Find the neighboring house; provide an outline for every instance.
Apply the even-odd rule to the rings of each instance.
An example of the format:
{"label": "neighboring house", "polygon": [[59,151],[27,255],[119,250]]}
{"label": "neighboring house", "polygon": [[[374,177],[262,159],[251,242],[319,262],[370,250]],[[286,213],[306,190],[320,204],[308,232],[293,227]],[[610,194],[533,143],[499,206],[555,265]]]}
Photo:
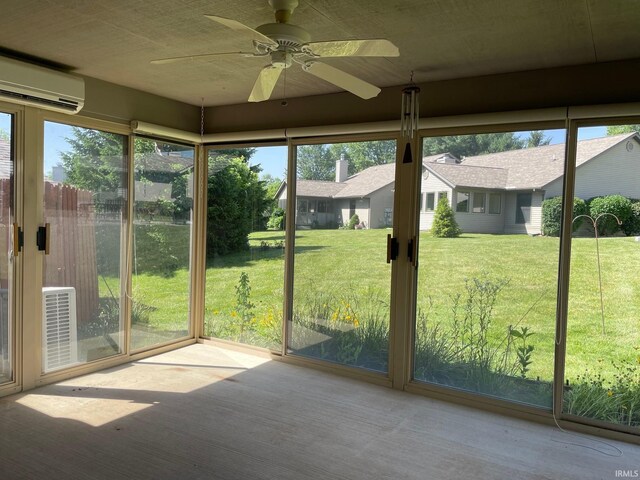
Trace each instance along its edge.
{"label": "neighboring house", "polygon": [[[458,224],[464,233],[518,233],[541,234],[541,207],[543,200],[562,194],[565,150],[564,143],[464,158],[461,160],[447,153],[424,157],[420,204],[420,230],[431,229],[435,209],[439,201],[446,200],[453,207]],[[378,228],[390,226],[392,221],[395,164],[373,166],[347,178],[346,160],[338,160],[336,168],[336,182],[298,180],[296,226],[301,227],[309,226],[328,227],[346,223],[355,212],[367,228]],[[640,198],[640,136],[635,133],[578,141],[576,164],[576,196],[586,200],[596,196],[619,194],[631,198]],[[286,186],[284,181],[276,195],[281,208],[286,208]]]}
{"label": "neighboring house", "polygon": [[[464,158],[460,161],[447,154],[435,161],[424,162],[421,201],[420,228],[427,231],[431,226],[437,201],[445,197],[454,210],[458,224],[464,232],[481,233],[520,233],[541,234],[541,205],[543,200],[561,195],[563,190],[565,144],[558,144]],[[626,134],[580,141],[577,146],[575,196],[586,200],[598,196],[618,194],[631,198],[640,198],[640,138],[637,133]]]}
{"label": "neighboring house", "polygon": [[[330,228],[346,224],[353,215],[357,214],[363,228],[384,228],[392,225],[395,169],[395,163],[374,166],[348,177],[347,172],[348,167],[346,159],[336,161],[336,181],[297,180],[296,185],[297,208],[296,213],[296,227],[321,227]],[[283,182],[276,194],[280,208],[286,209],[286,182]]]}

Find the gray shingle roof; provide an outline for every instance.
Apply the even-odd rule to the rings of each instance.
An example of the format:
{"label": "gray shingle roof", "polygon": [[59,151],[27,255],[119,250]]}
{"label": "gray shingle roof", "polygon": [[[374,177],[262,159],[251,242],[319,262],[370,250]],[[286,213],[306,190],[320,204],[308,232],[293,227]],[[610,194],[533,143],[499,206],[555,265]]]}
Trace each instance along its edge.
{"label": "gray shingle roof", "polygon": [[485,167],[477,166],[466,166],[459,164],[444,164],[432,163],[424,165],[428,170],[434,173],[439,177],[447,180],[448,184],[458,187],[468,187],[494,189],[502,189],[506,185],[508,174],[508,170],[504,168]]}
{"label": "gray shingle roof", "polygon": [[[564,144],[551,145],[476,156],[466,158],[460,163],[436,163],[444,154],[439,154],[423,157],[423,163],[426,169],[454,187],[497,189],[541,189],[564,174]],[[297,196],[333,198],[363,198],[395,181],[395,163],[369,167],[350,177],[344,182],[297,180]],[[640,143],[640,136],[636,133],[624,134],[581,141],[578,142],[576,161],[579,166],[603,153],[619,143],[633,137]]]}
{"label": "gray shingle roof", "polygon": [[[437,175],[455,186],[462,186],[484,188],[524,189],[541,188],[563,175],[564,171],[564,158],[565,148],[564,143],[477,156],[465,158],[459,165],[429,165]],[[578,167],[586,162],[599,155],[621,142],[638,135],[632,133],[579,141],[577,148],[576,163]],[[492,168],[496,175],[495,179],[490,179],[491,172],[487,170],[476,170],[479,168]],[[439,167],[451,167],[448,169],[436,169]],[[508,172],[505,177],[503,171]]]}
{"label": "gray shingle roof", "polygon": [[335,196],[335,198],[357,198],[364,197],[394,182],[395,174],[395,162],[390,164],[378,165],[368,168],[351,176],[342,184],[346,185]]}
{"label": "gray shingle roof", "polygon": [[345,187],[345,183],[343,182],[320,181],[312,180],[302,180],[298,179],[296,183],[296,195],[302,197],[319,197],[332,198],[341,190]]}

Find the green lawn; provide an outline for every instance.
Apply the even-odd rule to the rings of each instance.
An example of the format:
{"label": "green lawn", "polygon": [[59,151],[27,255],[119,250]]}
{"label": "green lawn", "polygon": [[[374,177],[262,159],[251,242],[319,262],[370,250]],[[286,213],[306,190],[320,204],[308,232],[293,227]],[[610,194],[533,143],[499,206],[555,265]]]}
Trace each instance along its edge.
{"label": "green lawn", "polygon": [[[531,237],[524,235],[493,235],[467,234],[457,239],[438,239],[421,234],[418,305],[431,324],[449,325],[452,317],[453,297],[459,293],[464,301],[466,280],[480,278],[507,282],[498,294],[491,317],[489,339],[495,343],[503,342],[509,326],[529,328],[533,333],[529,341],[534,346],[528,378],[552,379],[555,332],[557,270],[559,242],[557,238]],[[604,238],[600,240],[604,305],[605,334],[603,330],[594,239],[578,238],[573,240],[569,314],[567,377],[572,381],[586,370],[597,371],[610,378],[617,372],[611,362],[638,362],[640,339],[638,324],[640,299],[640,245],[631,238]],[[294,308],[305,309],[316,299],[315,312],[324,312],[329,317],[341,307],[340,315],[346,318],[345,307],[367,309],[365,297],[374,297],[377,304],[388,305],[391,268],[386,262],[386,230],[303,230],[296,233],[296,244]],[[215,258],[208,263],[206,273],[206,321],[210,329],[217,323],[237,323],[239,318],[236,290],[241,273],[246,272],[249,276],[252,323],[245,326],[245,331],[254,330],[257,334],[243,340],[258,342],[261,334],[267,334],[271,345],[276,340],[283,299],[284,259],[281,232],[259,232],[251,235],[249,251]],[[188,297],[184,286],[188,280],[187,270],[183,268],[166,277],[142,273],[134,281],[134,297],[153,308],[148,326],[161,330],[177,330],[183,327]],[[362,328],[367,314],[353,311],[351,317],[360,318],[358,328]],[[238,337],[239,331],[227,331],[228,338]]]}

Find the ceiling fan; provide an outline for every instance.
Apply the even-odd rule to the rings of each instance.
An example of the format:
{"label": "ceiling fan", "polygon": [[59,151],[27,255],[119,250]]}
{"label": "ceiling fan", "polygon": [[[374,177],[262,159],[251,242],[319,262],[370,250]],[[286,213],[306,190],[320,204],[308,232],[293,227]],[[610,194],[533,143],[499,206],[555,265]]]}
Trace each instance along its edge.
{"label": "ceiling fan", "polygon": [[257,102],[268,100],[283,70],[295,63],[299,64],[303,70],[315,76],[365,99],[373,98],[380,92],[380,88],[339,69],[319,61],[320,58],[339,57],[399,57],[399,49],[387,39],[370,39],[311,42],[311,35],[302,27],[289,23],[290,18],[294,10],[298,5],[298,0],[268,0],[274,10],[276,22],[258,26],[254,29],[235,20],[212,15],[204,15],[208,18],[233,30],[251,35],[253,40],[253,51],[222,52],[151,60],[151,64],[163,64],[183,61],[202,60],[228,55],[238,55],[246,57],[270,57],[270,63],[261,70],[249,97],[249,102]]}

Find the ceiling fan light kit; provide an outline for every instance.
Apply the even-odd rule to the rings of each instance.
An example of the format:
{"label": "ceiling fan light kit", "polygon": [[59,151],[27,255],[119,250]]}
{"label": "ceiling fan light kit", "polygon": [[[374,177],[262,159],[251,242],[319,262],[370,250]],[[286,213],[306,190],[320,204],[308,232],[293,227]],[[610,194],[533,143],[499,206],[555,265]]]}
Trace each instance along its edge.
{"label": "ceiling fan light kit", "polygon": [[296,63],[301,66],[302,70],[364,99],[372,98],[378,95],[380,88],[346,72],[317,60],[325,57],[329,58],[362,57],[394,57],[399,56],[398,48],[387,39],[369,39],[339,40],[320,42],[311,42],[311,35],[302,27],[289,23],[292,13],[298,5],[298,0],[268,0],[274,11],[276,22],[260,25],[254,29],[235,20],[213,15],[204,15],[209,19],[235,31],[250,35],[252,39],[254,52],[220,52],[152,60],[153,64],[163,64],[186,61],[209,60],[219,56],[238,55],[245,57],[270,57],[270,63],[261,70],[249,97],[249,102],[259,102],[269,99],[282,71]]}

